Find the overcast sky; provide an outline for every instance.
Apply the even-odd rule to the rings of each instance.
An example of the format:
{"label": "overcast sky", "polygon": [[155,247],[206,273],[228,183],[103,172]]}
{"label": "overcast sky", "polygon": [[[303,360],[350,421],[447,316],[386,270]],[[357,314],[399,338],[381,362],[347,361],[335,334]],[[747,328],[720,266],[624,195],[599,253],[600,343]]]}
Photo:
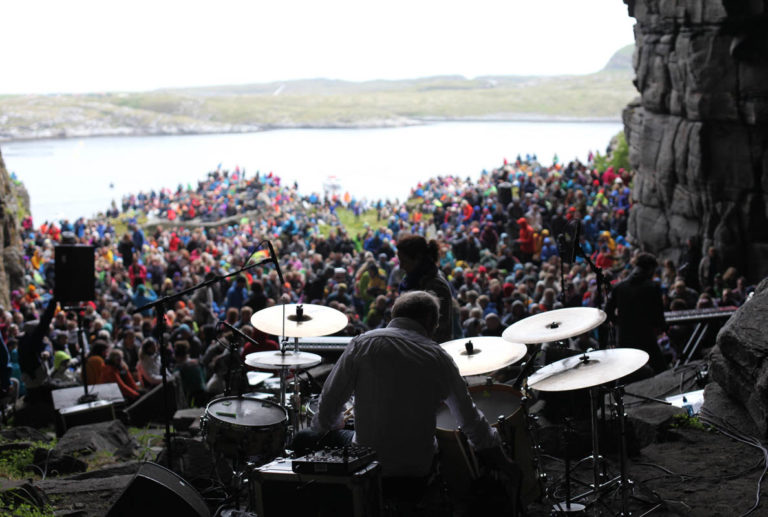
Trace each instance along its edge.
{"label": "overcast sky", "polygon": [[352,80],[411,78],[455,73],[469,77],[484,75],[579,74],[598,71],[616,50],[633,42],[633,23],[622,0],[438,0],[396,0],[373,2],[362,0],[293,0],[199,1],[193,0],[65,1],[2,0],[0,39],[0,93],[38,93],[147,90],[165,87],[247,83],[318,77]]}

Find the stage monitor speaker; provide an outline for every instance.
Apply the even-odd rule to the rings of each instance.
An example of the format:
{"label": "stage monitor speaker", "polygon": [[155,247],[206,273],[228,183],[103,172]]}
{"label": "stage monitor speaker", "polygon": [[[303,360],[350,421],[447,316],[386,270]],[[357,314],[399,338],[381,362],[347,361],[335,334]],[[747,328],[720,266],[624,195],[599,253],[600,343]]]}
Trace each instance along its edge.
{"label": "stage monitor speaker", "polygon": [[172,471],[158,464],[148,462],[141,465],[137,473],[107,513],[107,517],[128,517],[164,515],[199,517],[210,517],[210,511],[200,494],[182,478]]}
{"label": "stage monitor speaker", "polygon": [[500,182],[497,187],[497,195],[498,201],[504,209],[512,202],[512,185],[508,182]]}
{"label": "stage monitor speaker", "polygon": [[[145,426],[148,422],[165,422],[164,411],[166,407],[165,402],[163,399],[164,393],[162,383],[160,383],[129,406],[124,409],[132,426],[141,427]],[[168,375],[167,380],[168,400],[168,404],[167,408],[168,412],[167,418],[171,419],[180,406],[185,407],[185,404],[179,404],[179,400],[178,392],[182,390],[180,384],[174,375]]]}
{"label": "stage monitor speaker", "polygon": [[95,273],[94,247],[81,245],[59,245],[54,248],[55,265],[54,270],[55,275],[54,294],[56,298],[64,303],[95,300]]}
{"label": "stage monitor speaker", "polygon": [[92,402],[76,405],[58,410],[55,425],[57,436],[61,437],[67,430],[73,427],[114,420],[115,416],[114,408],[112,402],[104,400],[97,400]]}

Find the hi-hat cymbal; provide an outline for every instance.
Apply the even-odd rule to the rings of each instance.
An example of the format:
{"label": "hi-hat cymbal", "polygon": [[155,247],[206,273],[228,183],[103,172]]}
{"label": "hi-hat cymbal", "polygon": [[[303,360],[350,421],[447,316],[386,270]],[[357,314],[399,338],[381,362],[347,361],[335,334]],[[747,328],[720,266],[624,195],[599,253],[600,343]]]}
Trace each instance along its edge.
{"label": "hi-hat cymbal", "polygon": [[528,348],[522,343],[512,343],[500,337],[486,336],[459,339],[446,342],[440,345],[454,359],[462,376],[478,375],[495,371],[514,363],[524,357]]}
{"label": "hi-hat cymbal", "polygon": [[[251,318],[251,324],[256,328],[268,334],[287,337],[315,337],[333,334],[345,328],[348,323],[348,318],[344,313],[329,307],[311,304],[286,304],[284,305],[277,305],[263,309],[253,314]],[[285,310],[285,322],[283,334],[283,306]]]}
{"label": "hi-hat cymbal", "polygon": [[536,390],[549,392],[574,390],[596,386],[621,378],[641,368],[648,360],[649,356],[647,352],[637,349],[625,348],[590,351],[583,354],[572,356],[550,364],[542,368],[527,379],[528,386]]}
{"label": "hi-hat cymbal", "polygon": [[306,352],[299,352],[287,351],[284,353],[280,351],[265,351],[261,352],[257,352],[246,355],[245,360],[246,364],[253,367],[268,369],[275,369],[288,368],[293,369],[302,368],[308,368],[321,363],[322,359],[319,355]]}
{"label": "hi-hat cymbal", "polygon": [[531,344],[557,341],[580,335],[600,325],[606,318],[606,313],[600,309],[585,307],[570,307],[543,312],[525,318],[513,324],[503,331],[502,337],[507,340],[513,342]]}

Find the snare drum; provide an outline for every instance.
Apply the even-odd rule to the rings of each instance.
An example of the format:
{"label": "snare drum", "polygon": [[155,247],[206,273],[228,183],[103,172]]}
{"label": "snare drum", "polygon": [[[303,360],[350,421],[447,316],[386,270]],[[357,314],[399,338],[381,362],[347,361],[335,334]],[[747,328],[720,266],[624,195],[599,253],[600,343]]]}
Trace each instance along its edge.
{"label": "snare drum", "polygon": [[[508,453],[512,459],[516,461],[523,474],[521,500],[525,505],[540,497],[541,490],[534,462],[534,452],[521,405],[522,393],[510,386],[502,384],[470,386],[469,391],[475,403],[491,425],[497,429]],[[445,405],[436,414],[437,428],[436,434],[441,455],[442,472],[452,490],[456,489],[458,493],[463,493],[469,488],[471,480],[478,475],[477,462],[465,438],[458,428],[458,424]]]}
{"label": "snare drum", "polygon": [[286,440],[288,417],[286,410],[280,405],[270,401],[238,397],[223,397],[210,402],[206,408],[201,425],[206,442],[213,451],[230,457],[245,457],[258,456],[261,460],[268,461],[282,454]]}

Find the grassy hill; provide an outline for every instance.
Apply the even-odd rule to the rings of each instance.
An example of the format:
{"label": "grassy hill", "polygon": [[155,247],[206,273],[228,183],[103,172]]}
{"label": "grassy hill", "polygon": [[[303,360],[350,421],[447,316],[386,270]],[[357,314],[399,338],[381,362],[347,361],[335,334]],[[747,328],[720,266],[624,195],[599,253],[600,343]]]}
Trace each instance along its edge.
{"label": "grassy hill", "polygon": [[354,127],[413,124],[429,120],[496,119],[537,118],[619,119],[622,108],[637,94],[632,83],[631,46],[620,50],[601,71],[589,75],[532,77],[514,76],[492,76],[469,79],[459,76],[445,76],[406,80],[354,82],[319,79],[254,84],[159,90],[149,92],[88,94],[84,95],[8,96],[0,97],[0,139],[137,134],[166,134],[249,131],[266,128],[291,127]]}

